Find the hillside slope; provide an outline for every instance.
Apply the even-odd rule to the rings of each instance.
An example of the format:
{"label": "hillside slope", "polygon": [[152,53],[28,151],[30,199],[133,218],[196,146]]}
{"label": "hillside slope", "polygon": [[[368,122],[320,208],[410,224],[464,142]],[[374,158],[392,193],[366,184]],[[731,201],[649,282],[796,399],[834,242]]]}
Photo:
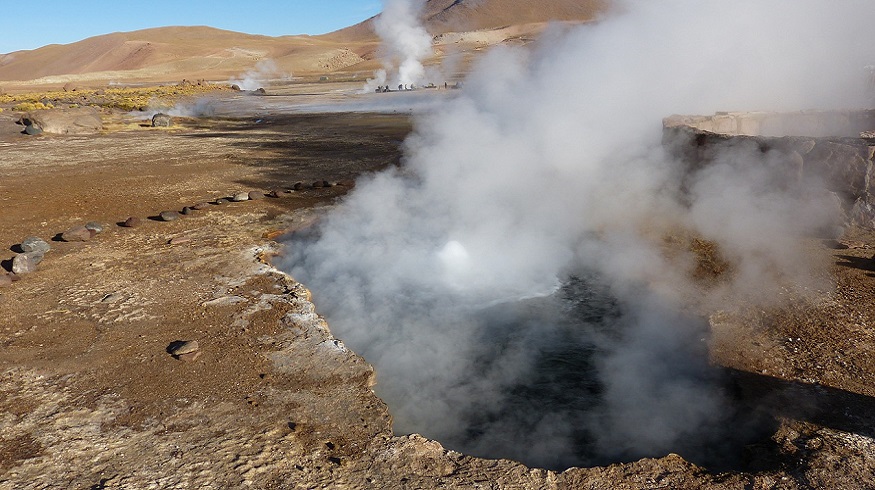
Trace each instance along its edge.
{"label": "hillside slope", "polygon": [[[118,81],[158,82],[200,78],[218,80],[241,76],[263,60],[271,60],[272,72],[262,75],[317,75],[345,70],[367,72],[380,65],[375,60],[379,40],[374,33],[372,19],[322,36],[289,36],[273,37],[240,33],[202,26],[188,27],[164,27],[103,35],[64,45],[51,45],[33,50],[0,54],[0,79],[7,86],[21,85],[26,82],[36,85]],[[537,32],[547,20],[584,21],[593,19],[608,0],[550,0],[539,2],[524,0],[428,0],[423,13],[424,22],[431,35],[477,31],[490,31],[479,43],[479,47],[503,41],[506,36]],[[507,31],[496,32],[499,27]]]}
{"label": "hillside slope", "polygon": [[[537,2],[526,0],[427,0],[423,13],[423,20],[429,33],[435,35],[451,32],[461,32],[505,27],[515,25],[534,24],[552,21],[590,21],[606,8],[607,0],[549,0]],[[330,39],[352,41],[362,41],[376,38],[373,28],[374,17],[360,23],[323,36]]]}

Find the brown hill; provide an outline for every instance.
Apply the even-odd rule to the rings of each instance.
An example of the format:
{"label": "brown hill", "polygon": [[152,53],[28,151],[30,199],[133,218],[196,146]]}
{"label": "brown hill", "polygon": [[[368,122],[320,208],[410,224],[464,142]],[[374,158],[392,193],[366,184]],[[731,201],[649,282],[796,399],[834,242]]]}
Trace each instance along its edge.
{"label": "brown hill", "polygon": [[360,62],[359,58],[338,43],[309,36],[292,36],[274,37],[245,34],[206,27],[165,27],[122,33],[103,35],[66,45],[51,45],[31,51],[20,51],[0,56],[0,80],[39,80],[49,83],[66,80],[129,79],[164,81],[184,78],[226,78],[239,75],[255,66],[258,61],[272,59],[280,72],[290,73],[296,71],[310,72],[329,71]]}
{"label": "brown hill", "polygon": [[[606,8],[608,0],[547,0],[536,2],[528,0],[427,0],[423,13],[423,19],[429,34],[436,35],[452,32],[463,32],[488,29],[495,29],[515,25],[536,24],[552,21],[590,21]],[[323,36],[337,40],[361,41],[376,38],[373,26],[374,17],[360,23]]]}
{"label": "brown hill", "polygon": [[[374,59],[379,41],[374,33],[372,19],[322,36],[289,36],[273,37],[247,34],[206,27],[167,27],[104,35],[65,45],[50,45],[34,50],[0,54],[0,79],[5,87],[43,85],[61,85],[67,82],[80,83],[118,81],[162,82],[187,79],[227,80],[253,69],[260,60],[271,60],[276,68],[272,75],[313,75],[347,71],[368,71],[379,65]],[[526,0],[427,0],[423,18],[430,33],[437,36],[448,33],[471,32],[464,40],[474,40],[478,47],[503,41],[506,37],[523,35],[528,31],[536,32],[548,20],[583,21],[592,19],[608,0],[548,0],[537,2]],[[436,45],[446,41],[436,36]],[[451,42],[460,43],[457,35]],[[484,31],[479,34],[470,31]]]}

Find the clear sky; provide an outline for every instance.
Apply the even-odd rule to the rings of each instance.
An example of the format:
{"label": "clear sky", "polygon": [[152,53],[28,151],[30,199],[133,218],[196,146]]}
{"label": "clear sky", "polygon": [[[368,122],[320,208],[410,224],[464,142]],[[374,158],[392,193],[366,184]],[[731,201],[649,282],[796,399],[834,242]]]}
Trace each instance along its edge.
{"label": "clear sky", "polygon": [[67,44],[98,35],[156,27],[183,25],[203,25],[241,32],[274,36],[298,34],[321,34],[357,23],[379,13],[382,7],[382,0],[101,0],[0,0],[0,53],[36,48],[49,44]]}

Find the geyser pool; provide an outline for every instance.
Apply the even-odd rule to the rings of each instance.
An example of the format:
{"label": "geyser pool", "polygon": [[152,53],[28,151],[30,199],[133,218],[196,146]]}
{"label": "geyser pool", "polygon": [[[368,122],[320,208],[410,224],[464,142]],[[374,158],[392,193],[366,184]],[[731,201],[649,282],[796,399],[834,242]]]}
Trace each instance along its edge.
{"label": "geyser pool", "polygon": [[[867,22],[875,11],[873,1],[732,2],[676,0],[661,2],[623,1],[596,23],[548,32],[531,50],[495,49],[479,60],[457,95],[417,121],[404,146],[403,166],[358,180],[355,191],[325,217],[316,240],[292,240],[285,268],[314,292],[314,301],[337,335],[378,369],[378,393],[389,403],[397,432],[420,432],[481,455],[501,446],[531,464],[555,467],[685,451],[686,444],[703,453],[725,445],[723,427],[734,427],[732,401],[704,353],[706,322],[696,314],[747,301],[767,309],[791,294],[816,291],[825,286],[797,237],[835,223],[828,193],[820,192],[818,180],[787,180],[787,154],[750,145],[729,146],[714,154],[709,165],[692,170],[662,146],[662,118],[674,113],[708,114],[729,109],[770,111],[864,107],[872,98],[864,67],[870,64],[875,32]],[[704,289],[694,279],[695,259],[690,253],[665,254],[663,238],[679,230],[713,243],[733,269],[716,288]],[[601,311],[585,294],[561,295],[576,283],[617,305]],[[813,32],[818,32],[818,43],[799,43]],[[538,415],[527,410],[536,404],[549,408]]]}

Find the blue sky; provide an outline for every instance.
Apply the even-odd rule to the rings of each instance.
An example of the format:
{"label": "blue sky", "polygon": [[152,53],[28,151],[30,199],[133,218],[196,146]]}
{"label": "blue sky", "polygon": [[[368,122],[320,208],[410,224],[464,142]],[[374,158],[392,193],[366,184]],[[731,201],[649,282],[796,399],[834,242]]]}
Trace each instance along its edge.
{"label": "blue sky", "polygon": [[106,33],[175,25],[202,25],[242,32],[275,36],[295,34],[322,34],[362,21],[378,13],[383,3],[379,0],[103,0],[40,0],[33,2],[26,0],[0,0],[0,53],[36,48],[49,44],[66,44]]}

